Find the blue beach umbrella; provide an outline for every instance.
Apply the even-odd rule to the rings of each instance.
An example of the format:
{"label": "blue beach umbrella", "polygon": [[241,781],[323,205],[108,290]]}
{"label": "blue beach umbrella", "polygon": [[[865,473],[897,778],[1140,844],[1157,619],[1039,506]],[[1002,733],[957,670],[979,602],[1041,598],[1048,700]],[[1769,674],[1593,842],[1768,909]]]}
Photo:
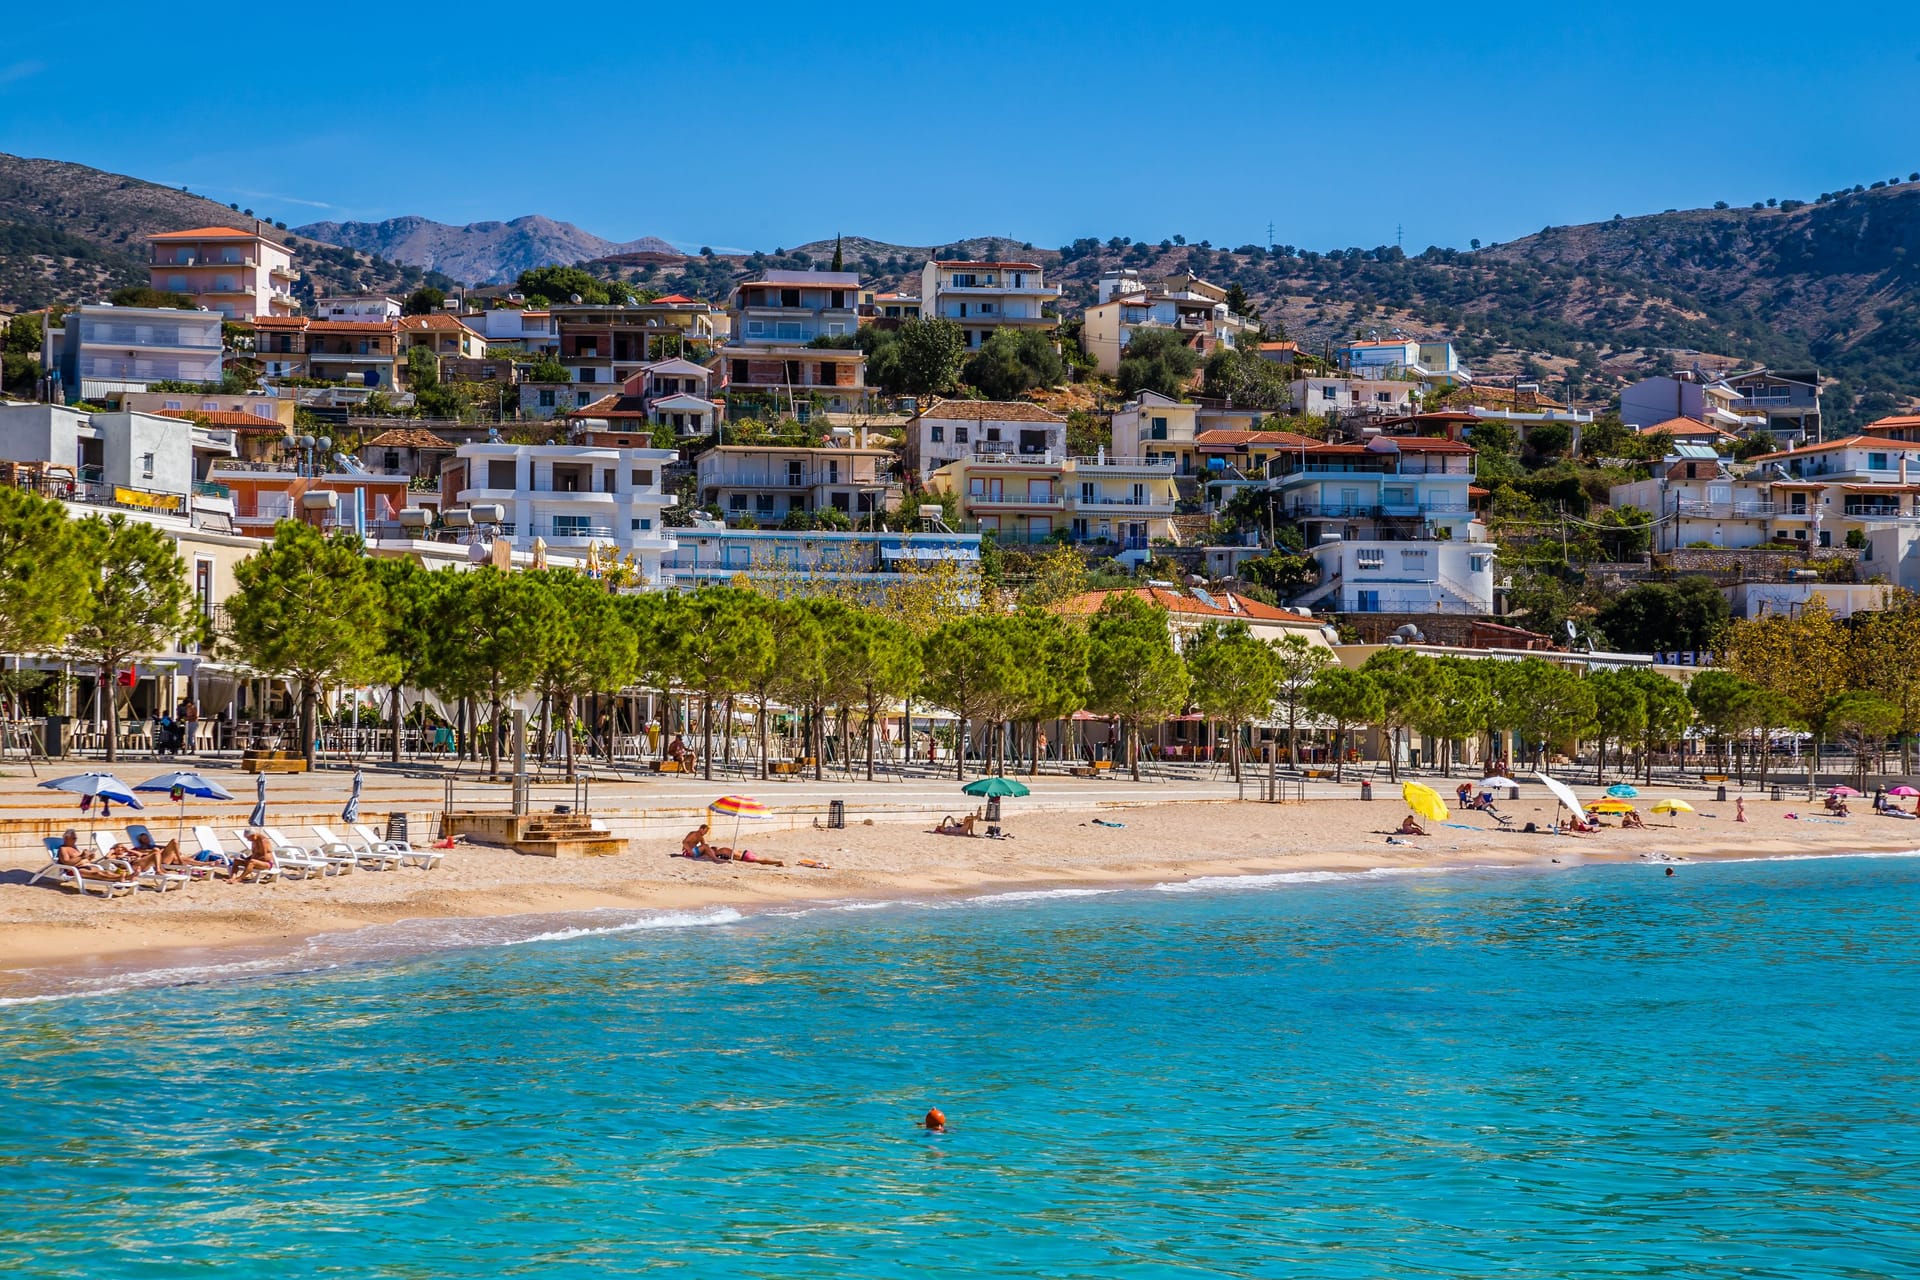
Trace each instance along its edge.
{"label": "blue beach umbrella", "polygon": [[199,799],[233,799],[232,794],[219,784],[194,771],[176,771],[150,779],[135,786],[134,791],[165,792],[179,804],[179,820],[176,837],[184,833],[184,801],[189,796]]}
{"label": "blue beach umbrella", "polygon": [[1607,796],[1618,798],[1636,798],[1639,794],[1637,789],[1631,785],[1622,783],[1611,786],[1605,791]]}
{"label": "blue beach umbrella", "polygon": [[263,827],[266,819],[266,799],[267,783],[266,774],[256,774],[256,803],[249,816],[248,825],[253,828]]}
{"label": "blue beach umbrella", "polygon": [[57,790],[123,804],[138,811],[144,807],[125,784],[111,774],[94,772],[46,781],[37,785],[43,788]]}
{"label": "blue beach umbrella", "polygon": [[357,822],[363,785],[363,771],[357,767],[352,777],[351,793],[342,811],[342,822],[349,824]]}

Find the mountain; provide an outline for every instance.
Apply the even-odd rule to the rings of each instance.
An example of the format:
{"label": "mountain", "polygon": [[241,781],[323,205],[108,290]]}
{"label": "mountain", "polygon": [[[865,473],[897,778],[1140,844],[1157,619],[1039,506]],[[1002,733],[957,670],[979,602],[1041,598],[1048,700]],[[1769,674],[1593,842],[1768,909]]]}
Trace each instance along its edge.
{"label": "mountain", "polygon": [[[89,300],[124,284],[146,284],[147,235],[210,225],[254,226],[250,214],[176,188],[66,162],[0,154],[0,304],[23,308]],[[296,249],[297,266],[307,277],[296,286],[296,295],[350,289],[409,290],[420,283],[423,273],[350,250],[296,239],[283,230],[276,232]]]}
{"label": "mountain", "polygon": [[298,234],[349,247],[475,284],[511,281],[523,271],[549,265],[572,265],[586,260],[633,253],[650,253],[682,256],[672,245],[654,236],[624,243],[609,241],[569,224],[538,215],[528,215],[505,222],[491,221],[455,226],[412,215],[378,222],[318,222],[294,229]]}

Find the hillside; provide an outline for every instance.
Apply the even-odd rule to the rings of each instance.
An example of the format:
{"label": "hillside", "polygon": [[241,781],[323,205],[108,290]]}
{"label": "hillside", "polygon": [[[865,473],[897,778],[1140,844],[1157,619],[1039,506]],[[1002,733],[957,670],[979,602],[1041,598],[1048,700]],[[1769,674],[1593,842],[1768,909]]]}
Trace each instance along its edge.
{"label": "hillside", "polygon": [[680,256],[673,246],[655,236],[621,244],[598,237],[571,224],[534,214],[507,221],[486,221],[457,226],[415,216],[400,217],[380,222],[319,222],[296,228],[298,234],[346,246],[473,284],[508,282],[526,270],[624,254],[648,253]]}
{"label": "hillside", "polygon": [[[247,213],[185,191],[76,164],[0,153],[0,304],[22,308],[81,301],[124,284],[146,284],[146,237],[159,232],[220,224],[250,225]],[[392,290],[416,288],[424,273],[357,252],[288,236],[306,278],[296,288],[296,294],[365,288]]]}

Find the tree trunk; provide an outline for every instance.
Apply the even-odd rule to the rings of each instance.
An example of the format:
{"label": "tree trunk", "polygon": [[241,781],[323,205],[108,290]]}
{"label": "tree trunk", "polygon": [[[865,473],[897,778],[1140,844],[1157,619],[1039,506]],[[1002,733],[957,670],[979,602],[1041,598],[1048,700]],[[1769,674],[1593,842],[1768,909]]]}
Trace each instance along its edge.
{"label": "tree trunk", "polygon": [[497,780],[499,773],[500,733],[503,703],[497,692],[489,703],[490,721],[487,737],[488,759],[490,776]]}
{"label": "tree trunk", "polygon": [[811,709],[814,767],[814,775],[816,782],[824,779],[825,703],[816,703]]}
{"label": "tree trunk", "polygon": [[711,691],[703,694],[703,779],[710,781],[712,777],[713,698]]}
{"label": "tree trunk", "polygon": [[725,709],[722,742],[723,763],[730,767],[732,762],[731,758],[732,738],[731,730],[734,723],[734,710],[735,696],[730,693],[727,697],[724,704]]}
{"label": "tree trunk", "polygon": [[[309,771],[313,770],[315,764],[314,723],[314,711],[317,689],[312,683],[303,683],[301,691],[301,703],[299,721],[303,744],[303,753]],[[110,729],[112,721],[110,703]]]}
{"label": "tree trunk", "polygon": [[1597,786],[1604,782],[1605,763],[1608,738],[1604,733],[1598,740],[1598,747],[1595,782]]}
{"label": "tree trunk", "polygon": [[1807,768],[1808,790],[1808,797],[1810,801],[1814,798],[1817,787],[1817,774],[1820,740],[1820,735],[1814,734],[1810,737]]}
{"label": "tree trunk", "polygon": [[757,734],[760,759],[760,777],[764,780],[770,778],[770,762],[768,756],[768,720],[767,697],[763,692],[757,700]]}
{"label": "tree trunk", "polygon": [[1346,733],[1345,726],[1336,726],[1333,741],[1333,748],[1336,764],[1336,773],[1335,780],[1336,784],[1343,782],[1344,768],[1344,744]]}
{"label": "tree trunk", "polygon": [[1231,777],[1236,784],[1240,783],[1241,775],[1239,732],[1238,725],[1230,727],[1230,737],[1229,752]]}
{"label": "tree trunk", "polygon": [[402,692],[400,684],[391,685],[390,727],[392,739],[390,753],[390,762],[398,766],[402,761],[401,743],[404,717],[402,713],[401,698]]}
{"label": "tree trunk", "polygon": [[563,706],[562,721],[563,747],[567,778],[570,783],[576,780],[576,766],[574,750],[574,698],[570,693]]}
{"label": "tree trunk", "polygon": [[965,761],[967,737],[968,717],[963,713],[956,713],[956,780],[965,781]]}
{"label": "tree trunk", "polygon": [[1399,728],[1390,726],[1387,730],[1386,738],[1388,751],[1389,775],[1390,781],[1398,781],[1397,768]]}
{"label": "tree trunk", "polygon": [[1130,779],[1136,783],[1140,780],[1138,752],[1138,738],[1137,723],[1130,718],[1122,722],[1126,737],[1125,747],[1128,760]]}
{"label": "tree trunk", "polygon": [[106,761],[111,764],[117,761],[117,663],[101,664],[102,680],[99,687],[106,701]]}
{"label": "tree trunk", "polygon": [[875,756],[877,740],[876,735],[878,716],[878,708],[875,700],[869,699],[866,704],[867,725],[866,730],[866,781],[873,782],[875,777]]}

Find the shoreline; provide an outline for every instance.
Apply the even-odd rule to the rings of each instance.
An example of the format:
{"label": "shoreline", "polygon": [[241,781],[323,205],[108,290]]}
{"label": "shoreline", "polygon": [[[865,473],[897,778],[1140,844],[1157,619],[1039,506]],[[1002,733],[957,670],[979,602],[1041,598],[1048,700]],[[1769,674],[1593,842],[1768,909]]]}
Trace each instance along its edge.
{"label": "shoreline", "polygon": [[[166,896],[143,891],[115,901],[82,900],[68,890],[0,883],[0,917],[9,921],[0,948],[0,1000],[31,999],[135,974],[171,971],[217,974],[362,941],[394,956],[460,944],[497,945],[536,925],[585,927],[594,915],[625,911],[644,918],[730,911],[754,914],[790,907],[981,897],[1006,893],[1125,889],[1211,877],[1481,868],[1567,869],[1589,863],[1638,861],[1649,853],[1692,862],[1902,852],[1920,848],[1920,824],[1784,821],[1788,804],[1754,803],[1748,830],[1698,814],[1691,823],[1581,837],[1499,831],[1474,825],[1475,814],[1432,828],[1429,837],[1389,845],[1384,831],[1354,829],[1399,814],[1395,805],[1311,799],[1282,806],[1213,801],[1009,813],[1014,840],[972,840],[923,834],[908,823],[771,831],[741,843],[788,866],[695,863],[667,856],[678,842],[635,838],[624,855],[557,863],[481,846],[458,847],[436,871],[358,872],[342,878],[259,886],[200,883]],[[405,945],[406,925],[441,936],[437,945]],[[832,869],[816,871],[796,866],[803,856],[832,862]]]}

